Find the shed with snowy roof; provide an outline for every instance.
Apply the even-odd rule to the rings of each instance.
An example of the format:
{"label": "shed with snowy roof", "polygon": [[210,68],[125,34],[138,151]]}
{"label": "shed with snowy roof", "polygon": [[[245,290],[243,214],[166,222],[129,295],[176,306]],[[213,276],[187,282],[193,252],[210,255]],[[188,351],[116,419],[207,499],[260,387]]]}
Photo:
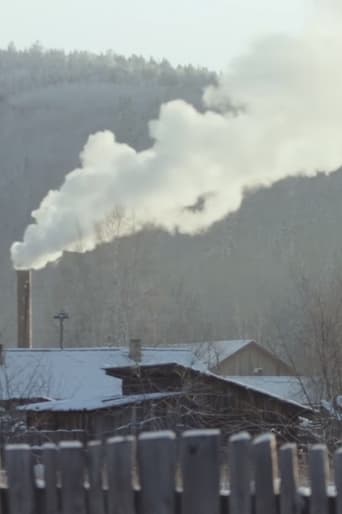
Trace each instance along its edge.
{"label": "shed with snowy roof", "polygon": [[19,412],[26,415],[27,424],[31,429],[52,431],[57,430],[83,430],[88,438],[97,438],[101,439],[115,435],[123,435],[144,430],[160,430],[174,426],[174,413],[178,411],[178,406],[181,394],[176,392],[157,392],[125,396],[121,395],[103,396],[94,396],[87,399],[77,398],[66,400],[55,400],[30,404],[18,407]]}

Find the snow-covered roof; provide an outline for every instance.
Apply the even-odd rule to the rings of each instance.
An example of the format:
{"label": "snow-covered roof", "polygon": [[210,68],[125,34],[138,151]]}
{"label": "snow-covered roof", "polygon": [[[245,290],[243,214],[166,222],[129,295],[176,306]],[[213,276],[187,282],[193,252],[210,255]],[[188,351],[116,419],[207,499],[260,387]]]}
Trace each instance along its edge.
{"label": "snow-covered roof", "polygon": [[[278,401],[308,411],[313,410],[307,404],[303,404],[300,400],[285,396],[278,391],[279,395],[275,390],[266,390],[265,381],[263,387],[257,384],[250,383],[248,383],[248,378],[252,379],[256,377],[228,377],[219,375],[200,365],[184,366],[183,364],[173,363],[165,363],[157,365],[151,364],[145,365],[143,369],[148,373],[153,373],[156,368],[158,368],[158,374],[163,367],[165,374],[171,367],[171,373],[173,367],[184,370],[199,376],[208,377],[215,381],[222,382],[247,390],[265,395]],[[105,369],[110,376],[122,376],[127,374],[135,373],[135,370],[131,367],[122,368],[122,369],[116,367],[110,368],[110,367]],[[270,379],[283,377],[269,377]],[[287,378],[292,379],[295,377],[284,377]]]}
{"label": "snow-covered roof", "polygon": [[41,412],[50,412],[91,411],[118,407],[122,407],[147,401],[160,400],[176,396],[180,393],[172,392],[156,393],[150,393],[135,395],[124,396],[120,395],[110,396],[94,396],[90,398],[76,398],[65,400],[57,400],[46,402],[40,402],[18,407],[18,410]]}
{"label": "snow-covered roof", "polygon": [[226,377],[229,381],[249,387],[251,387],[257,390],[267,392],[265,393],[275,395],[278,397],[305,405],[309,405],[314,403],[312,388],[308,378],[304,377],[288,376],[263,376],[257,375],[255,376],[232,376]]}
{"label": "snow-covered roof", "polygon": [[[46,349],[6,349],[5,354],[5,365],[0,366],[0,400],[12,399],[49,397],[54,399],[87,398],[96,395],[102,396],[107,395],[121,394],[121,381],[106,375],[103,369],[112,366],[131,366],[135,363],[128,357],[128,348],[117,348],[104,347],[100,348]],[[143,348],[141,365],[175,362],[188,366],[194,365],[195,358],[190,348],[153,348]]]}
{"label": "snow-covered roof", "polygon": [[[290,404],[296,407],[302,408],[308,411],[313,410],[307,404],[303,404],[300,400],[296,400],[292,398],[287,398],[281,394],[277,394],[274,390],[268,390],[264,387],[261,387],[252,383],[248,384],[247,381],[241,380],[239,379],[248,378],[256,378],[254,377],[223,377],[209,371],[193,370],[198,372],[215,378],[219,380],[222,380],[228,383],[233,384],[258,393],[269,396],[269,397],[284,403]],[[273,378],[278,378],[276,377],[270,377]]]}
{"label": "snow-covered roof", "polygon": [[228,358],[245,348],[252,343],[256,344],[254,340],[220,340],[222,341],[217,341],[197,343],[192,344],[193,353],[198,359],[206,363],[207,367],[210,369],[214,368],[223,361]]}
{"label": "snow-covered roof", "polygon": [[[93,395],[112,395],[121,393],[121,381],[107,376],[102,369],[110,367],[126,367],[136,364],[129,357],[127,347],[98,347],[94,348],[82,347],[84,348],[50,349],[23,349],[11,348],[5,350],[5,365],[0,367],[0,399],[10,399],[50,397],[54,399],[87,398]],[[170,363],[174,363],[203,369],[212,367],[247,345],[251,341],[220,341],[209,343],[196,343],[172,347],[143,347],[141,365]]]}
{"label": "snow-covered roof", "polygon": [[[123,396],[121,394],[108,396],[94,395],[87,397],[83,397],[77,396],[71,399],[61,400],[55,400],[44,402],[34,403],[19,407],[19,410],[41,412],[93,411],[94,410],[121,407],[149,400],[157,400],[181,395],[181,392],[157,392]],[[311,410],[307,405],[303,404],[300,397],[295,399],[289,395],[285,395],[279,386],[282,381],[276,379],[283,379],[284,384],[288,378],[293,387],[295,377],[238,377],[223,377],[202,369],[193,366],[188,368],[193,372],[220,381],[255,392],[263,394],[280,402],[291,405],[304,410]],[[265,386],[268,378],[278,385],[278,390],[267,390]],[[253,378],[264,378],[264,388],[257,383],[253,383]],[[146,364],[144,369],[153,368],[156,364]],[[164,363],[159,366],[169,366],[169,363]],[[180,364],[177,366],[186,367]]]}

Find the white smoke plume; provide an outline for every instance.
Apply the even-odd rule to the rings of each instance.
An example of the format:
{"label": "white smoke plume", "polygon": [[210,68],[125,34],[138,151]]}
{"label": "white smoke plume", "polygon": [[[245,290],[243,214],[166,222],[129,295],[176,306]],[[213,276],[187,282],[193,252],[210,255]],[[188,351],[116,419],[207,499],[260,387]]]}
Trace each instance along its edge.
{"label": "white smoke plume", "polygon": [[[150,122],[149,129],[154,142],[150,149],[139,152],[124,144],[119,144],[111,132],[101,132],[90,136],[81,155],[81,167],[69,173],[59,191],[50,191],[32,216],[34,221],[25,231],[23,242],[15,242],[10,249],[14,267],[38,269],[59,258],[66,251],[89,251],[96,246],[95,225],[100,222],[118,205],[134,212],[136,222],[134,231],[152,221],[171,231],[176,227],[183,232],[192,233],[205,228],[239,207],[245,188],[260,184],[269,185],[283,177],[299,173],[314,174],[319,170],[332,171],[342,165],[342,40],[340,19],[333,7],[333,0],[330,8],[320,12],[320,16],[325,16],[326,24],[312,22],[300,36],[292,37],[283,35],[266,37],[257,41],[248,53],[235,61],[217,87],[211,87],[204,93],[204,101],[208,110],[202,114],[183,101],[173,101],[163,105],[158,119]],[[232,102],[241,108],[233,115],[224,108]],[[76,248],[82,233],[82,247]]]}

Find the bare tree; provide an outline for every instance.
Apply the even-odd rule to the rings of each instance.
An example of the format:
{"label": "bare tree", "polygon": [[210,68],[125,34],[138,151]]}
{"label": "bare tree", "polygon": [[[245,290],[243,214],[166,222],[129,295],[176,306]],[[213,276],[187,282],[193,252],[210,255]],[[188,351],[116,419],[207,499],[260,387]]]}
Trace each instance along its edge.
{"label": "bare tree", "polygon": [[[334,269],[331,273],[315,276],[306,274],[302,271],[294,274],[295,288],[296,293],[292,300],[291,305],[284,305],[282,314],[287,323],[282,323],[282,317],[278,316],[275,321],[277,336],[277,341],[283,353],[292,366],[308,402],[316,409],[316,419],[318,423],[316,433],[317,437],[333,447],[342,436],[342,403],[340,399],[342,392],[342,278],[339,270]],[[292,319],[292,326],[290,331],[285,331],[284,326],[288,326],[288,319]]]}

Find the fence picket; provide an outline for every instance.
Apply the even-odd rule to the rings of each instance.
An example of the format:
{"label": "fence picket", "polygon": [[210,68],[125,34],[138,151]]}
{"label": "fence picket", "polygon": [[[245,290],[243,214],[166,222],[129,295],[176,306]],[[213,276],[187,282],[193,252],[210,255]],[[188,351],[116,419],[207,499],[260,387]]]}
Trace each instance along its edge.
{"label": "fence picket", "polygon": [[281,478],[280,493],[280,514],[299,514],[301,509],[300,496],[298,490],[299,485],[298,480],[297,448],[295,444],[285,444],[280,451],[280,474]]}
{"label": "fence picket", "polygon": [[103,466],[104,458],[103,445],[98,441],[93,441],[88,443],[88,467],[87,465],[89,480],[89,493],[88,498],[89,510],[89,514],[104,514],[104,505],[103,482]]}
{"label": "fence picket", "polygon": [[337,494],[336,501],[336,514],[342,514],[342,448],[339,448],[335,453],[334,459],[335,477],[335,482]]}
{"label": "fence picket", "polygon": [[329,512],[328,498],[327,494],[328,464],[327,448],[323,445],[317,444],[312,447],[309,453],[309,470],[311,486],[310,509],[310,514],[328,514]]}
{"label": "fence picket", "polygon": [[276,475],[277,464],[276,453],[276,442],[273,434],[265,434],[255,438],[253,445],[254,474],[255,482],[255,500],[256,504],[255,509],[256,514],[274,514],[276,511],[276,500],[274,488],[274,484]]}
{"label": "fence picket", "polygon": [[183,485],[182,508],[182,514],[219,514],[220,508],[220,477],[219,454],[219,430],[195,430],[185,432],[182,438],[182,473]]}
{"label": "fence picket", "polygon": [[140,435],[138,443],[138,456],[139,472],[141,487],[141,514],[174,514],[175,502],[175,471],[176,467],[175,436],[172,432],[166,431],[151,433],[146,432]]}
{"label": "fence picket", "polygon": [[33,470],[33,465],[31,448],[27,445],[9,445],[5,447],[5,454],[9,492],[9,514],[36,514],[35,495],[35,486]]}
{"label": "fence picket", "polygon": [[45,443],[42,447],[42,461],[44,468],[44,486],[45,488],[43,500],[44,510],[44,514],[58,514],[59,510],[58,506],[57,485],[57,448],[55,444],[49,443]]}
{"label": "fence picket", "polygon": [[231,436],[229,441],[230,485],[230,514],[251,514],[252,510],[251,493],[251,459],[250,461],[251,438],[249,434],[244,432]]}
{"label": "fence picket", "polygon": [[106,466],[108,478],[108,514],[135,514],[134,497],[134,493],[132,481],[133,459],[133,445],[134,439],[131,435],[126,437],[116,437],[108,439],[105,448],[106,462]]}
{"label": "fence picket", "polygon": [[85,514],[86,510],[85,501],[84,478],[84,451],[81,443],[76,441],[69,442],[65,441],[59,444],[60,454],[60,465],[62,488],[61,487],[62,514]]}

